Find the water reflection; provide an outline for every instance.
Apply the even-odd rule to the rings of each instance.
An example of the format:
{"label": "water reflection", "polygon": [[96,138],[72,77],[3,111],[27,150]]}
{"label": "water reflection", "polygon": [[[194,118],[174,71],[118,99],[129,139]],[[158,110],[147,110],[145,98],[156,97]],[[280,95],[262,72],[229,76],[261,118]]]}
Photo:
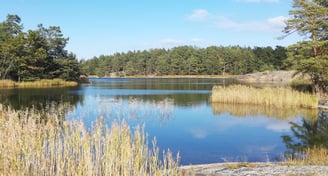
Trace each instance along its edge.
{"label": "water reflection", "polygon": [[68,88],[62,87],[60,88],[27,88],[21,89],[17,88],[13,89],[0,89],[0,101],[2,105],[6,105],[3,107],[9,107],[15,110],[24,110],[29,109],[32,111],[39,113],[44,117],[46,113],[58,115],[63,121],[66,115],[73,109],[74,109],[77,103],[83,103],[83,96],[75,94],[69,92],[74,91],[79,87],[73,88]]}
{"label": "water reflection", "polygon": [[298,156],[302,155],[304,150],[310,147],[323,147],[328,148],[328,112],[326,111],[320,110],[317,115],[315,113],[312,118],[303,118],[300,123],[290,122],[291,126],[290,128],[293,134],[294,135],[283,135],[282,137],[283,141],[288,149],[286,152],[286,157],[291,158],[300,157]]}
{"label": "water reflection", "polygon": [[277,109],[263,108],[256,106],[228,105],[220,104],[209,104],[208,101],[213,85],[229,84],[221,79],[94,79],[92,84],[82,85],[78,88],[32,89],[22,89],[0,90],[0,101],[17,109],[24,109],[30,107],[44,108],[48,111],[68,113],[65,120],[77,119],[83,121],[86,126],[91,126],[100,116],[104,117],[105,122],[111,123],[112,119],[119,120],[124,118],[131,127],[138,125],[145,125],[145,132],[149,134],[149,139],[156,137],[160,149],[170,149],[174,153],[179,152],[182,157],[181,164],[199,164],[229,161],[242,161],[246,160],[250,162],[267,161],[275,161],[277,157],[283,155],[286,150],[285,144],[281,141],[281,136],[294,136],[291,130],[292,122],[301,125],[301,116],[309,118],[316,117],[318,112],[298,110],[281,111]]}
{"label": "water reflection", "polygon": [[[235,83],[236,81],[232,79],[204,78],[200,79],[194,78],[190,79],[162,78],[146,78],[148,79],[140,78],[135,78],[131,79],[127,78],[122,79],[118,78],[105,78],[103,79],[91,79],[93,85],[86,86],[88,95],[94,94],[97,95],[112,96],[116,98],[128,99],[130,95],[131,96],[148,101],[160,101],[166,98],[173,99],[175,106],[180,106],[187,107],[195,105],[200,105],[207,100],[212,89],[213,85],[223,85]],[[81,94],[85,94],[85,92],[81,92]]]}
{"label": "water reflection", "polygon": [[227,104],[217,103],[213,103],[211,104],[213,113],[217,115],[225,113],[229,113],[231,115],[238,117],[246,117],[263,116],[271,118],[284,119],[288,119],[301,116],[308,119],[312,119],[317,116],[318,110],[316,109],[295,109],[291,108],[287,109],[280,109],[269,107],[252,105],[236,104]]}
{"label": "water reflection", "polygon": [[[158,94],[153,95],[149,94],[149,90],[146,94],[142,95],[137,95],[133,94],[133,90],[131,93],[133,97],[137,99],[138,100],[142,100],[148,102],[159,102],[164,100],[165,99],[169,99],[174,102],[174,106],[184,107],[195,106],[200,105],[204,103],[204,100],[208,99],[209,95],[207,94],[210,92],[199,93],[199,91],[194,91],[191,93],[186,93],[186,91],[184,91],[180,93],[166,94],[162,92]],[[114,95],[113,97],[117,99],[128,99],[132,96],[130,95]]]}
{"label": "water reflection", "polygon": [[101,89],[108,89],[109,87],[112,89],[117,89],[142,90],[146,89],[147,90],[211,90],[214,84],[217,85],[225,85],[232,84],[238,82],[234,79],[230,79],[210,78],[186,78],[182,79],[178,78],[105,78],[101,79],[97,78],[98,79],[90,79],[94,85]]}
{"label": "water reflection", "polygon": [[141,123],[148,121],[152,119],[161,124],[171,119],[174,108],[174,100],[170,98],[164,98],[160,100],[147,100],[134,96],[120,97],[112,96],[114,97],[102,96],[98,96],[94,97],[92,96],[88,96],[85,102],[85,104],[77,106],[76,111],[73,111],[70,118],[80,118],[85,120],[86,118],[90,117],[94,119],[96,117],[104,117],[110,121],[114,119],[123,119],[130,121],[137,121]]}

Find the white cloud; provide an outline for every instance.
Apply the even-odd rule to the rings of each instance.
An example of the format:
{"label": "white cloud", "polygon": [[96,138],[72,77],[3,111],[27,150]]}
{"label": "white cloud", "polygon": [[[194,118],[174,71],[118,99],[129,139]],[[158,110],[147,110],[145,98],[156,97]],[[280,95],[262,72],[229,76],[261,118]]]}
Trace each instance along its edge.
{"label": "white cloud", "polygon": [[206,19],[209,15],[209,12],[207,10],[203,9],[195,9],[197,10],[193,10],[192,14],[188,16],[189,21],[190,20],[193,20],[198,21]]}
{"label": "white cloud", "polygon": [[160,48],[165,47],[163,48],[168,48],[185,45],[189,45],[204,44],[202,43],[206,42],[203,38],[197,37],[192,38],[188,39],[183,39],[173,38],[167,37],[169,38],[164,38],[155,42],[151,43],[145,43],[144,45],[148,47],[149,48]]}
{"label": "white cloud", "polygon": [[271,130],[275,132],[285,132],[290,130],[290,126],[291,126],[289,122],[285,121],[278,121],[274,123],[272,123],[267,125],[266,128],[269,130]]}
{"label": "white cloud", "polygon": [[238,22],[223,16],[217,17],[214,22],[215,26],[222,29],[229,29],[237,31],[242,31],[261,32],[278,32],[282,31],[285,25],[284,21],[288,18],[286,17],[280,16],[267,19],[268,20],[260,21],[254,21]]}
{"label": "white cloud", "polygon": [[176,45],[180,45],[184,43],[184,41],[177,39],[169,38],[165,38],[167,39],[162,39],[160,42],[160,44],[165,45],[170,45],[171,46]]}
{"label": "white cloud", "polygon": [[277,29],[281,29],[285,27],[285,22],[288,18],[289,17],[279,16],[278,17],[270,18],[267,20],[268,24],[272,27]]}
{"label": "white cloud", "polygon": [[203,139],[207,137],[207,135],[208,135],[206,130],[199,128],[192,128],[194,129],[190,129],[189,131],[191,134],[193,138],[199,139]]}
{"label": "white cloud", "polygon": [[[221,29],[227,29],[236,31],[240,32],[244,31],[249,32],[281,32],[283,29],[285,25],[285,21],[287,20],[287,17],[281,16],[274,17],[270,18],[260,21],[236,21],[227,17],[223,16],[214,15],[204,9],[195,9],[197,10],[193,10],[192,14],[188,16],[188,20],[197,21],[202,21],[202,22],[206,20],[206,23],[209,23],[210,26],[214,26]],[[239,0],[237,1],[252,2],[279,2],[279,0]],[[195,42],[196,40],[192,41]]]}
{"label": "white cloud", "polygon": [[200,43],[204,42],[204,39],[202,38],[193,38],[192,37],[191,42],[196,43]]}

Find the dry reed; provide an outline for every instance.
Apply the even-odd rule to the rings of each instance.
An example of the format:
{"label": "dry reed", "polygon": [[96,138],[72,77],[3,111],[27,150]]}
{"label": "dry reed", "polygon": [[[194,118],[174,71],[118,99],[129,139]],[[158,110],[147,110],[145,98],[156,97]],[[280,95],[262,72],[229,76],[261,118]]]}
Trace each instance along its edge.
{"label": "dry reed", "polygon": [[286,159],[289,161],[285,162],[285,164],[290,165],[323,165],[327,166],[328,164],[328,149],[324,147],[320,147],[317,146],[313,147],[309,147],[307,148],[298,155],[302,157],[292,158],[288,158]]}
{"label": "dry reed", "polygon": [[59,123],[55,114],[47,114],[48,122],[40,123],[40,115],[34,112],[6,110],[0,104],[0,175],[115,175],[178,175],[178,155],[176,161],[170,151],[163,153],[162,160],[156,145],[156,139],[153,140],[153,149],[148,148],[148,140],[144,132],[143,128],[137,127],[132,131],[128,125],[123,123],[113,122],[110,129],[100,120],[95,123],[89,131],[80,121]]}
{"label": "dry reed", "polygon": [[9,80],[0,80],[0,88],[17,88],[15,87],[22,88],[29,88],[38,87],[36,88],[43,87],[64,87],[62,86],[68,87],[77,86],[78,84],[77,82],[71,81],[67,81],[60,79],[44,79],[40,80],[31,82],[16,82]]}
{"label": "dry reed", "polygon": [[211,102],[220,103],[242,104],[259,105],[278,108],[318,108],[318,101],[317,97],[311,94],[301,92],[294,90],[290,88],[279,87],[273,88],[274,87],[257,88],[241,85],[234,85],[226,87],[218,86],[214,86],[212,90]]}

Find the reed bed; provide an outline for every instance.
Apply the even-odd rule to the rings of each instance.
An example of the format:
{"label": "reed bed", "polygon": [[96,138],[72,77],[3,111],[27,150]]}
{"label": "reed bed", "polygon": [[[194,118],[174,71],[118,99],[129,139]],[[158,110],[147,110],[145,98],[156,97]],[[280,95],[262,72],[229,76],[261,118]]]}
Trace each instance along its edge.
{"label": "reed bed", "polygon": [[178,154],[175,159],[169,150],[160,155],[158,147],[156,147],[156,138],[152,143],[152,148],[148,147],[148,140],[142,127],[136,127],[133,131],[125,122],[114,122],[109,129],[101,120],[95,122],[91,129],[87,129],[82,122],[76,121],[59,123],[55,114],[48,114],[48,121],[40,124],[40,114],[23,111],[14,111],[9,109],[5,110],[0,105],[0,175],[114,175],[112,176],[120,175],[124,176],[129,175],[179,175],[178,166]]}
{"label": "reed bed", "polygon": [[216,103],[244,104],[255,105],[261,105],[269,107],[282,108],[318,108],[318,101],[317,97],[311,94],[297,91],[290,88],[284,87],[273,87],[257,88],[248,86],[240,85],[233,85],[226,87],[218,86],[214,86],[212,90],[211,102]]}
{"label": "reed bed", "polygon": [[286,159],[289,160],[285,163],[288,165],[322,165],[327,166],[328,164],[328,149],[325,147],[313,146],[315,147],[309,147],[305,149],[306,150],[300,152],[299,157],[294,158],[292,157]]}
{"label": "reed bed", "polygon": [[40,80],[31,82],[16,82],[9,80],[0,80],[0,88],[28,88],[37,87],[35,88],[44,87],[61,87],[65,86],[66,87],[70,87],[77,86],[78,84],[77,82],[71,81],[67,81],[60,79],[44,79]]}

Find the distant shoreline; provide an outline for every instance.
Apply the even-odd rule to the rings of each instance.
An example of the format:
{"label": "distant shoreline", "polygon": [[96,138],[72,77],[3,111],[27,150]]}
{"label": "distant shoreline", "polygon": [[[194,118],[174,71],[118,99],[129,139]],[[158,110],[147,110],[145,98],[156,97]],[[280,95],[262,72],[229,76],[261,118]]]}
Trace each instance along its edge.
{"label": "distant shoreline", "polygon": [[86,78],[237,78],[241,75],[165,75],[161,76],[151,75],[136,75],[132,76],[118,77],[119,76],[111,77],[100,77],[93,75],[91,75]]}
{"label": "distant shoreline", "polygon": [[78,85],[78,82],[72,81],[66,81],[62,79],[42,79],[42,80],[27,82],[17,82],[10,80],[0,80],[0,87],[1,89],[12,88],[40,88],[59,87],[74,87]]}

